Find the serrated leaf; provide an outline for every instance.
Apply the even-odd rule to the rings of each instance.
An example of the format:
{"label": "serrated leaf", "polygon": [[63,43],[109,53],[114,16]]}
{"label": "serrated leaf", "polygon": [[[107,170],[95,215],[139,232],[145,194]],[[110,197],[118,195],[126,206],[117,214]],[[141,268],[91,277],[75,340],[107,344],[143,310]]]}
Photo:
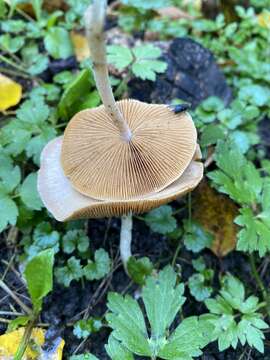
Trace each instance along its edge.
{"label": "serrated leaf", "polygon": [[37,129],[33,126],[37,125],[42,125],[47,119],[49,115],[50,110],[48,106],[44,103],[44,99],[40,96],[36,96],[30,100],[25,101],[20,107],[17,111],[17,117],[19,120],[32,126],[30,129]]}
{"label": "serrated leaf", "polygon": [[171,267],[166,267],[164,270],[160,271],[157,277],[148,277],[146,284],[142,292],[142,296],[151,328],[151,339],[157,339],[165,335],[165,332],[169,327],[185,300],[183,296],[184,288],[183,284],[176,285],[176,275]]}
{"label": "serrated leaf", "polygon": [[174,219],[172,209],[169,205],[165,205],[160,207],[149,212],[145,217],[145,221],[152,231],[157,232],[161,234],[166,234],[171,232],[175,230],[177,225],[175,218]]}
{"label": "serrated leaf", "polygon": [[200,330],[197,317],[190,317],[183,320],[170,337],[167,345],[165,345],[163,349],[159,351],[158,356],[164,359],[179,359],[181,360],[188,359],[192,360],[193,357],[196,357],[202,354],[200,348],[205,345],[205,341]]}
{"label": "serrated leaf", "polygon": [[108,341],[108,343],[105,347],[107,353],[110,357],[113,360],[134,360],[133,354],[121,345],[121,343],[115,339],[112,335],[110,335]]}
{"label": "serrated leaf", "polygon": [[27,288],[29,292],[33,304],[34,310],[37,314],[41,310],[42,302],[43,298],[52,290],[53,284],[53,271],[54,257],[54,253],[51,249],[47,249],[49,250],[42,251],[28,262],[25,269],[24,274],[27,284]]}
{"label": "serrated leaf", "polygon": [[88,264],[84,267],[83,271],[85,276],[88,280],[98,280],[102,278],[107,274],[108,274],[110,270],[111,262],[108,253],[103,249],[99,249],[95,251],[94,260],[95,261],[88,260]]}
{"label": "serrated leaf", "polygon": [[20,195],[21,199],[26,206],[30,209],[35,210],[40,210],[43,206],[37,190],[37,173],[30,173],[25,179],[21,187],[20,191]]}
{"label": "serrated leaf", "polygon": [[133,60],[133,56],[131,51],[130,51],[128,47],[123,46],[119,45],[110,45],[108,46],[107,47],[107,56],[108,62],[114,65],[117,69],[121,70],[131,64]]}
{"label": "serrated leaf", "polygon": [[151,350],[148,341],[148,336],[143,314],[137,302],[128,295],[124,297],[116,293],[109,293],[108,298],[108,307],[111,312],[106,315],[106,318],[109,324],[109,326],[113,328],[113,333],[114,337],[118,340],[130,351],[136,354],[143,356],[151,356]]}

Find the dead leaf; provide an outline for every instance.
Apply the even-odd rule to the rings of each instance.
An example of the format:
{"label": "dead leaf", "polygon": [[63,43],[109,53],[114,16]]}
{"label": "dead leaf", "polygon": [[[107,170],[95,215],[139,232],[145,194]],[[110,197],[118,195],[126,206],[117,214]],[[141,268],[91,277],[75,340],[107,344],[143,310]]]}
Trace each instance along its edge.
{"label": "dead leaf", "polygon": [[[44,0],[42,7],[44,9],[50,13],[51,13],[57,10],[62,10],[66,11],[68,8],[67,4],[62,0]],[[35,14],[31,1],[27,2],[25,2],[17,5],[19,9],[23,10],[24,12],[28,14],[32,17],[34,18],[35,16]]]}
{"label": "dead leaf", "polygon": [[18,104],[20,102],[22,94],[22,86],[11,79],[0,73],[0,111],[4,111],[13,106]]}
{"label": "dead leaf", "polygon": [[235,203],[226,196],[217,192],[215,189],[211,188],[207,181],[203,181],[194,193],[193,201],[194,205],[192,209],[192,218],[200,223],[204,229],[211,233],[214,237],[214,240],[211,249],[218,257],[222,257],[226,255],[231,251],[235,249],[237,232],[238,227],[234,223],[234,219],[238,214],[238,209]]}
{"label": "dead leaf", "polygon": [[[0,336],[0,359],[12,359],[15,354],[19,344],[22,338],[25,328],[22,327],[17,330],[5,334]],[[45,340],[45,331],[39,328],[35,328],[32,333],[30,342],[27,348],[22,360],[31,360],[40,359],[40,354],[37,350],[44,344]],[[58,344],[58,346],[54,349],[54,353],[49,355],[51,360],[62,360],[62,355],[64,344],[64,340],[60,339],[62,340]]]}
{"label": "dead leaf", "polygon": [[72,31],[70,35],[71,35],[71,38],[73,45],[77,61],[81,62],[81,61],[86,59],[90,57],[90,52],[87,40],[85,36],[79,33]]}
{"label": "dead leaf", "polygon": [[169,6],[167,7],[161,8],[157,10],[157,12],[160,16],[169,18],[170,19],[175,20],[180,19],[184,19],[193,20],[194,18],[194,17],[178,8],[178,7],[173,6]]}

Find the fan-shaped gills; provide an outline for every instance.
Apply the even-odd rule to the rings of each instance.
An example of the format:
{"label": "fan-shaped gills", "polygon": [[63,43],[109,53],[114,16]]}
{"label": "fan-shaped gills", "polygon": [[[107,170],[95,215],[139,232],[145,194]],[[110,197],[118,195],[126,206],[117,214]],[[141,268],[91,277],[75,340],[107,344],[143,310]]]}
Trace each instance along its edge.
{"label": "fan-shaped gills", "polygon": [[156,105],[148,104],[135,100],[122,100],[117,103],[132,132],[131,140],[127,142],[122,138],[117,127],[103,105],[97,108],[84,110],[75,115],[71,120],[65,130],[61,158],[62,166],[66,175],[76,190],[83,194],[99,200],[127,200],[159,191],[175,181],[186,169],[193,157],[196,149],[197,134],[193,121],[188,113],[176,114],[165,105]]}

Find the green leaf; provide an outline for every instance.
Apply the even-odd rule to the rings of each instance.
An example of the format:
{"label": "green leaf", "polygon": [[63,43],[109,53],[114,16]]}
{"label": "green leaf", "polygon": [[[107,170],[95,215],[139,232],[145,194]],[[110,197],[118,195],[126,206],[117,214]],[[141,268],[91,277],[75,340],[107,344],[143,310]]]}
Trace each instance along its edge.
{"label": "green leaf", "polygon": [[33,210],[40,210],[43,206],[37,190],[37,173],[30,173],[25,179],[21,187],[20,191],[20,195],[21,199],[25,205],[29,208]]}
{"label": "green leaf", "polygon": [[60,237],[59,233],[55,230],[53,230],[51,225],[47,222],[41,222],[41,223],[37,225],[35,229],[33,234],[33,238],[28,247],[26,245],[25,250],[25,251],[30,259],[31,258],[36,255],[41,251],[47,249],[52,249],[56,254],[59,250],[59,243]]}
{"label": "green leaf", "polygon": [[202,354],[201,349],[205,344],[205,340],[202,334],[197,317],[190,317],[183,320],[170,337],[168,343],[158,352],[158,356],[163,359],[167,359],[192,360],[193,357],[196,357]]}
{"label": "green leaf", "polygon": [[18,209],[16,203],[8,197],[6,196],[1,196],[1,193],[0,196],[0,232],[4,230],[9,224],[11,225],[15,225],[18,215]]}
{"label": "green leaf", "polygon": [[40,21],[41,19],[42,6],[43,0],[32,0],[32,3],[31,1],[35,14],[37,20]]}
{"label": "green leaf", "polygon": [[83,275],[83,270],[79,259],[77,259],[73,256],[67,261],[67,265],[62,267],[57,267],[55,271],[55,275],[58,282],[66,287],[70,285],[71,281],[75,280],[78,281]]}
{"label": "green leaf", "polygon": [[202,147],[208,146],[214,144],[216,144],[218,140],[224,140],[225,138],[226,132],[223,126],[221,125],[214,124],[210,124],[210,125],[205,126],[202,132],[200,143]]}
{"label": "green leaf", "polygon": [[186,299],[183,297],[184,287],[183,283],[176,286],[176,275],[172,268],[168,266],[159,273],[157,277],[149,277],[146,281],[146,285],[143,289],[142,293],[142,297],[145,305],[147,316],[149,320],[151,328],[151,338],[153,342],[165,335],[165,331],[169,328],[177,313]]}
{"label": "green leaf", "polygon": [[114,330],[113,333],[114,337],[118,340],[130,351],[136,354],[144,356],[151,356],[151,351],[147,339],[148,338],[146,326],[144,320],[143,314],[137,302],[128,295],[124,297],[116,293],[109,293],[108,298],[108,307],[111,312],[106,315],[106,318],[108,322],[110,327]]}
{"label": "green leaf", "polygon": [[13,33],[17,33],[16,34],[24,31],[27,23],[22,20],[14,20],[10,19],[12,20],[7,20],[2,22],[1,24],[1,28],[3,32]]}
{"label": "green leaf", "polygon": [[131,52],[128,47],[123,46],[119,45],[110,45],[108,46],[107,47],[107,56],[108,62],[114,65],[117,69],[121,70],[125,68],[132,63],[133,59],[133,56]]}
{"label": "green leaf", "polygon": [[256,217],[254,216],[253,212],[250,208],[244,207],[240,209],[240,215],[235,219],[235,223],[243,227],[238,233],[237,250],[248,252],[258,251],[261,257],[265,255],[270,249],[269,239],[270,235],[270,224],[264,221],[259,218],[260,214]]}
{"label": "green leaf", "polygon": [[89,239],[88,237],[83,230],[69,230],[63,237],[63,251],[68,254],[70,254],[77,249],[80,253],[86,252],[89,246]]}
{"label": "green leaf", "polygon": [[170,0],[150,0],[146,1],[142,0],[121,0],[121,3],[128,6],[135,7],[139,9],[150,10],[162,8],[162,7],[166,7],[172,5],[172,1]]}
{"label": "green leaf", "polygon": [[88,264],[84,267],[83,271],[86,278],[86,279],[91,280],[98,280],[102,278],[109,273],[111,265],[111,262],[108,253],[103,249],[99,249],[95,251],[95,253],[94,257],[95,261],[88,260]]}
{"label": "green leaf", "polygon": [[19,184],[21,179],[21,175],[20,168],[17,166],[14,167],[12,159],[7,155],[3,152],[0,152],[0,165],[1,163],[0,172],[0,193],[5,193],[3,194],[11,193]]}
{"label": "green leaf", "polygon": [[224,107],[224,102],[219,98],[214,96],[210,96],[212,97],[209,97],[201,103],[201,106],[204,111],[209,112],[215,112],[215,113],[222,110]]}
{"label": "green leaf", "polygon": [[95,333],[99,331],[102,327],[103,325],[100,319],[96,318],[89,318],[89,319],[77,321],[74,325],[73,333],[78,339],[86,338],[93,333]]}
{"label": "green leaf", "polygon": [[266,106],[270,99],[270,92],[269,88],[263,86],[257,85],[250,85],[242,88],[240,90],[239,94],[239,98],[244,101],[256,106]]}
{"label": "green leaf", "polygon": [[37,313],[41,311],[42,303],[43,298],[52,290],[53,286],[53,272],[54,256],[54,252],[50,249],[43,251],[30,260],[27,264],[24,273],[27,283],[27,287],[33,304],[34,310]]}
{"label": "green leaf", "polygon": [[168,205],[165,205],[151,211],[144,217],[146,224],[150,227],[153,232],[156,232],[162,234],[166,234],[171,232],[175,230],[177,226],[177,224],[176,220],[173,216],[172,208]]}
{"label": "green leaf", "polygon": [[0,48],[5,51],[12,53],[15,53],[23,47],[25,41],[23,36],[19,36],[13,37],[9,34],[5,34],[0,36]]}
{"label": "green leaf", "polygon": [[214,238],[213,235],[203,229],[201,225],[198,222],[194,221],[185,220],[183,221],[184,227],[184,243],[187,249],[196,253],[200,252],[202,249],[206,248],[211,247]]}
{"label": "green leaf", "polygon": [[46,49],[49,53],[54,59],[65,59],[73,55],[73,47],[70,38],[69,34],[66,29],[65,29],[61,27],[51,27],[47,32],[44,39],[44,44]]}
{"label": "green leaf", "polygon": [[37,125],[43,125],[46,120],[47,120],[49,115],[50,109],[44,102],[44,101],[43,97],[37,96],[32,98],[30,99],[32,100],[28,100],[23,103],[17,111],[17,117],[20,121],[28,124],[28,126],[32,126],[34,127],[32,128],[37,129],[33,126]]}
{"label": "green leaf", "polygon": [[[83,69],[78,75],[66,88],[61,98],[58,106],[58,110],[59,116],[66,120],[68,120],[76,113],[84,108],[92,106],[95,107],[99,104],[100,100],[95,91],[90,91],[93,86],[91,73],[89,69]],[[90,106],[89,102],[90,99],[92,102]],[[85,102],[85,107],[81,106]]]}
{"label": "green leaf", "polygon": [[150,275],[152,272],[154,267],[152,263],[149,258],[145,257],[139,259],[135,259],[132,255],[128,260],[127,266],[128,272],[132,280],[136,283],[142,286],[145,282],[146,277]]}
{"label": "green leaf", "polygon": [[138,46],[133,49],[133,53],[135,57],[135,61],[131,67],[134,74],[144,80],[148,80],[155,81],[156,77],[156,73],[162,73],[166,71],[167,67],[167,63],[156,59],[161,56],[161,50],[157,47],[150,44]]}
{"label": "green leaf", "polygon": [[122,346],[120,342],[115,339],[112,335],[110,335],[108,341],[108,343],[105,347],[107,353],[110,357],[113,360],[134,360],[134,358],[131,352]]}
{"label": "green leaf", "polygon": [[232,199],[241,204],[253,204],[259,201],[260,195],[262,188],[262,179],[259,172],[252,163],[245,158],[238,148],[236,144],[231,144],[228,142],[219,142],[217,146],[215,156],[216,163],[220,169],[208,173],[208,177],[213,180],[219,191],[228,194]]}

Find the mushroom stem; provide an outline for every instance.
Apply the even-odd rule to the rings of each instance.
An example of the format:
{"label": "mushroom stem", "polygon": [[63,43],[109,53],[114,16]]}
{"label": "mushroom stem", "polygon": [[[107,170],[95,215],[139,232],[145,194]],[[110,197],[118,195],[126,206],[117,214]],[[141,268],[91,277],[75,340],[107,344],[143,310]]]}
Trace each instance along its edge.
{"label": "mushroom stem", "polygon": [[124,266],[127,273],[128,274],[127,268],[127,264],[129,259],[132,255],[131,256],[131,251],[132,231],[132,213],[127,214],[129,215],[125,215],[121,217],[121,221],[120,242],[120,256]]}
{"label": "mushroom stem", "polygon": [[132,134],[128,125],[117,105],[111,88],[106,57],[106,49],[104,27],[104,23],[106,11],[107,0],[94,0],[92,5],[87,8],[85,15],[85,25],[87,38],[92,60],[94,73],[96,84],[98,90],[105,108],[107,112],[118,128],[123,139],[127,142],[131,141]]}

